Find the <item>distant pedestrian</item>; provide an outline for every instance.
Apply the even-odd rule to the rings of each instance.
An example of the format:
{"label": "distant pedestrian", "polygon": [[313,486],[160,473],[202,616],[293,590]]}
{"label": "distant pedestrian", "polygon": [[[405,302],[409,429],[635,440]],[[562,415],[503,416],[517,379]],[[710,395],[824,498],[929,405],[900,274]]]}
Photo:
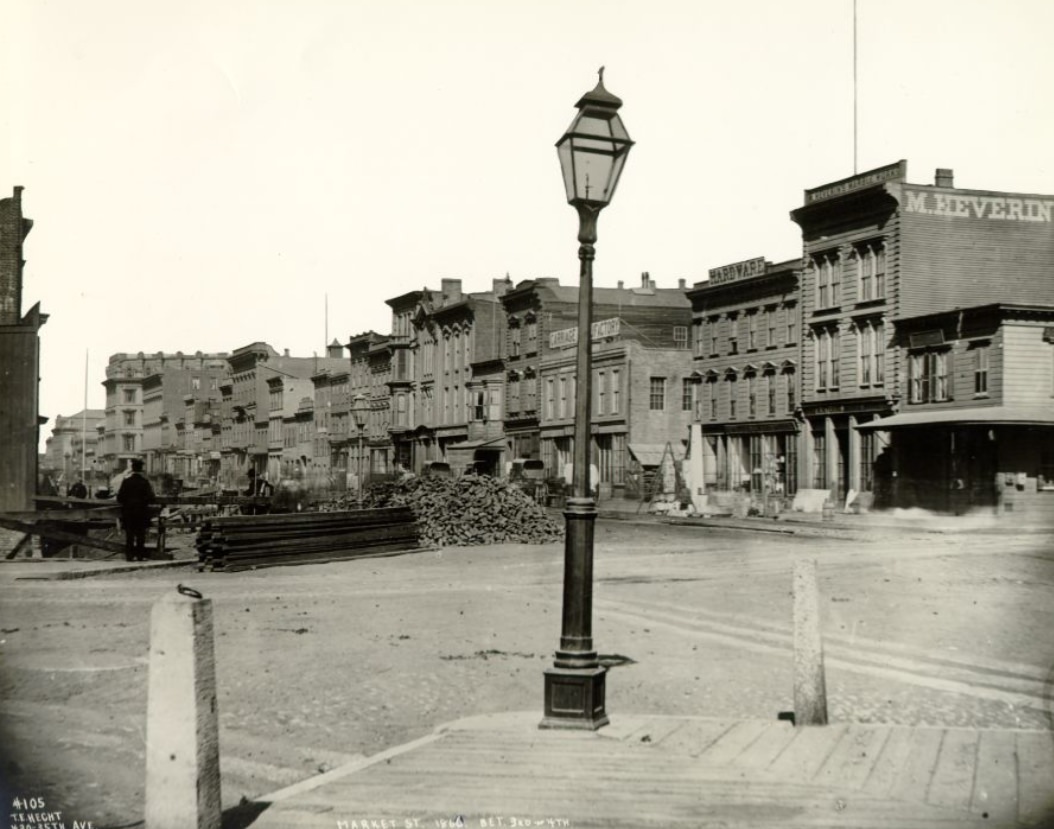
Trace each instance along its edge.
{"label": "distant pedestrian", "polygon": [[150,505],[155,501],[155,495],[150,483],[143,474],[143,461],[136,459],[131,462],[131,474],[123,480],[117,494],[117,500],[121,508],[121,519],[126,538],[126,557],[128,561],[146,561],[145,536],[150,523]]}

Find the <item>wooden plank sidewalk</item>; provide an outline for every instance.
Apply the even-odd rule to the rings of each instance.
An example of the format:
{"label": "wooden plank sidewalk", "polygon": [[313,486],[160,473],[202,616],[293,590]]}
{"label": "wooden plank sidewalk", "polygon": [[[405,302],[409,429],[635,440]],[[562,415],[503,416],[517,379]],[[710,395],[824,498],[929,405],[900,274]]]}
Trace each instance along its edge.
{"label": "wooden plank sidewalk", "polygon": [[917,829],[1054,826],[1054,732],[843,724],[797,729],[782,721],[620,716],[598,733],[538,730],[538,712],[483,715],[453,723],[418,741],[348,765],[258,800],[262,812],[249,823],[254,829],[391,829],[457,826],[484,827],[808,827],[891,827]]}

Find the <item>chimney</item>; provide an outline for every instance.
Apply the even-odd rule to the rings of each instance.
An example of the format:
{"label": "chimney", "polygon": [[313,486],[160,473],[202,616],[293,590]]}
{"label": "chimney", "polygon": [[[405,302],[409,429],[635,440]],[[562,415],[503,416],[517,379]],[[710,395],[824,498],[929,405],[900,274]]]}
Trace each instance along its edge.
{"label": "chimney", "polygon": [[935,172],[935,186],[943,188],[954,188],[954,173],[953,169],[947,168],[937,168]]}
{"label": "chimney", "polygon": [[441,279],[441,290],[445,300],[445,304],[452,304],[461,301],[461,279]]}
{"label": "chimney", "polygon": [[686,289],[686,279],[684,278],[679,278],[678,281],[678,288],[682,290]]}
{"label": "chimney", "polygon": [[620,279],[617,283],[617,288],[621,290],[622,289],[624,289],[624,281]]}
{"label": "chimney", "polygon": [[646,289],[652,287],[650,281],[650,276],[648,272],[643,272],[641,275],[641,288]]}
{"label": "chimney", "polygon": [[492,291],[496,299],[505,295],[511,285],[511,281],[507,277],[503,279],[492,279]]}
{"label": "chimney", "polygon": [[286,348],[284,350],[284,357],[286,357],[286,358],[290,357],[290,349]]}

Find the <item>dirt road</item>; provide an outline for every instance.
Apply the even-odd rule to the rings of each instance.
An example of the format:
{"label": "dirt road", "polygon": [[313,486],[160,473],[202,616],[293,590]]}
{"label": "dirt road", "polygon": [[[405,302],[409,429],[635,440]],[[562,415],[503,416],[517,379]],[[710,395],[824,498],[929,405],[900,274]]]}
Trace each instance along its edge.
{"label": "dirt road", "polygon": [[[93,820],[97,827],[135,826],[142,815],[149,612],[153,602],[184,581],[214,601],[224,803],[228,806],[427,733],[443,722],[477,713],[537,709],[541,718],[543,673],[560,638],[561,545],[447,549],[391,558],[230,574],[172,570],[62,582],[6,581],[0,569],[0,720],[6,796],[46,797],[71,820]],[[598,649],[614,663],[608,683],[608,711],[767,717],[792,708],[790,571],[796,555],[819,560],[832,719],[1051,728],[1048,675],[1054,662],[1054,559],[1049,538],[1033,536],[927,535],[838,540],[600,521],[596,541],[594,632]]]}

